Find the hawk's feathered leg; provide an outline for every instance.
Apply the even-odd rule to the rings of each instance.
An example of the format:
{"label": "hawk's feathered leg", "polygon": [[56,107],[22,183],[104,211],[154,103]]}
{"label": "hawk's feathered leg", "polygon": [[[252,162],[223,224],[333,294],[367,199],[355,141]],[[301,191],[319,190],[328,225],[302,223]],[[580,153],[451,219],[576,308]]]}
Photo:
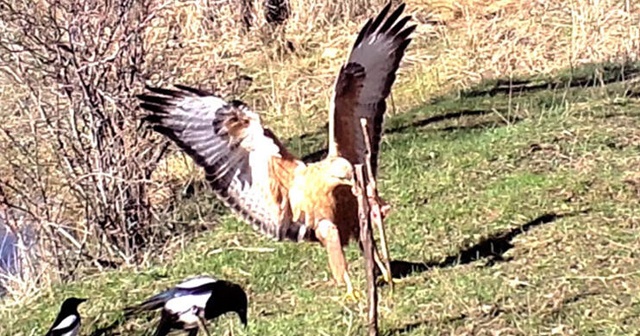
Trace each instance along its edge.
{"label": "hawk's feathered leg", "polygon": [[334,280],[339,284],[344,283],[347,288],[345,296],[346,299],[357,299],[357,295],[354,290],[350,277],[348,273],[347,264],[340,238],[339,231],[335,224],[327,220],[321,220],[318,224],[316,231],[316,236],[327,251],[329,264]]}
{"label": "hawk's feathered leg", "polygon": [[329,157],[318,162],[296,168],[289,192],[289,196],[293,221],[304,220],[305,225],[315,231],[315,236],[327,251],[329,264],[333,278],[338,285],[347,284],[347,296],[355,298],[351,281],[348,272],[348,268],[343,249],[348,242],[348,232],[341,232],[342,227],[337,224],[336,215],[340,213],[338,205],[343,206],[334,196],[335,190],[339,189],[352,196],[352,190],[355,182],[352,165],[345,158],[335,157]]}

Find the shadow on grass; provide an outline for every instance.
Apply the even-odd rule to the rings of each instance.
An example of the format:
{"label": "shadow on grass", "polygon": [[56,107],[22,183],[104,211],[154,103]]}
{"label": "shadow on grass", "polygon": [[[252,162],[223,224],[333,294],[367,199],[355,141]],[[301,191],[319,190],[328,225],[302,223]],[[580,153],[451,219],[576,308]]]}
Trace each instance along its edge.
{"label": "shadow on grass", "polygon": [[630,63],[626,64],[610,63],[602,64],[588,64],[576,69],[572,69],[568,72],[553,79],[549,78],[533,79],[500,79],[491,81],[493,85],[468,90],[462,93],[462,97],[469,98],[484,96],[494,96],[500,94],[515,94],[528,93],[546,90],[565,89],[571,88],[590,87],[601,85],[605,85],[628,80],[640,76],[640,64]]}
{"label": "shadow on grass", "polygon": [[[385,130],[384,134],[402,133],[407,130],[417,128],[424,127],[435,123],[467,117],[479,117],[496,113],[502,115],[506,114],[507,111],[495,110],[469,109],[464,109],[458,111],[432,116],[417,120],[410,123],[395,127]],[[514,124],[523,120],[516,116],[505,116],[498,120],[494,120],[472,123],[468,125],[451,126],[435,130],[438,131],[444,131],[444,132],[469,130],[503,126],[507,124]],[[305,155],[301,158],[305,163],[309,163],[318,161],[324,158],[327,154],[327,149],[324,148]],[[299,138],[301,138],[311,136],[307,134]]]}
{"label": "shadow on grass", "polygon": [[104,327],[95,329],[91,334],[88,335],[93,336],[113,336],[120,335],[122,334],[115,332],[114,334],[113,330],[118,327],[122,325],[125,321],[124,319],[119,319],[108,325]]}
{"label": "shadow on grass", "polygon": [[[583,65],[577,68],[570,69],[553,77],[533,77],[522,79],[503,79],[488,80],[460,93],[459,98],[448,94],[432,98],[427,106],[434,106],[451,102],[461,102],[466,99],[487,96],[508,95],[517,96],[547,90],[552,90],[599,86],[603,86],[640,77],[640,63],[633,63],[600,63]],[[434,116],[385,130],[385,134],[402,132],[408,129],[425,126],[430,124],[447,120],[471,116],[480,116],[492,113],[492,110],[474,109],[466,109]],[[328,132],[328,122],[314,131],[285,140],[284,144],[289,144],[295,139],[300,140],[318,137]],[[302,160],[307,163],[318,161],[325,157],[327,153],[326,149],[321,149],[303,156]],[[451,127],[440,130],[446,131],[450,130],[473,129],[491,127],[495,123],[487,122],[482,125],[472,125],[468,127]],[[640,97],[640,92],[631,91],[627,97]],[[514,123],[522,120],[516,117],[510,121],[506,119],[505,123]]]}
{"label": "shadow on grass", "polygon": [[[419,321],[407,324],[401,327],[389,330],[382,335],[386,336],[399,335],[408,333],[419,327],[428,325],[436,321],[424,320]],[[449,324],[457,322],[464,320],[468,318],[468,316],[464,314],[457,315],[459,316],[451,317],[447,318],[439,323]]]}
{"label": "shadow on grass", "polygon": [[[422,127],[439,122],[466,117],[481,116],[497,113],[504,115],[507,111],[498,110],[470,109],[464,109],[462,110],[429,117],[415,121],[411,123],[392,128],[386,131],[385,134],[401,133],[409,129]],[[486,127],[493,125],[498,126],[500,122],[492,121],[484,122],[475,123],[470,125],[462,126],[448,127],[437,130],[441,131],[463,130],[468,129],[476,129]],[[519,117],[513,117],[502,120],[502,124],[513,123],[521,121]]]}
{"label": "shadow on grass", "polygon": [[474,130],[489,129],[507,125],[513,125],[520,122],[525,119],[517,116],[509,116],[504,119],[505,120],[497,121],[494,120],[475,123],[471,125],[457,126],[450,126],[438,129],[437,131],[445,132],[466,131]]}
{"label": "shadow on grass", "polygon": [[[507,297],[495,299],[491,304],[491,308],[486,311],[482,311],[478,314],[469,314],[461,313],[460,315],[443,319],[432,320],[426,319],[420,320],[406,324],[400,327],[391,329],[384,333],[385,336],[399,335],[408,333],[420,327],[432,325],[447,324],[453,324],[468,319],[476,321],[484,319],[493,319],[503,314],[529,314],[529,307],[525,306],[519,306],[515,308],[504,308],[502,302],[507,302]],[[603,294],[601,291],[585,291],[570,296],[562,300],[561,304],[551,308],[550,315],[556,321],[559,313],[567,306],[587,298]]]}
{"label": "shadow on grass", "polygon": [[[454,255],[450,255],[442,261],[415,262],[399,260],[394,260],[390,261],[391,272],[393,278],[403,278],[415,273],[422,273],[434,268],[446,268],[461,265],[468,264],[481,259],[488,259],[487,266],[491,266],[498,262],[508,261],[509,259],[504,257],[505,253],[515,246],[510,242],[517,236],[541,225],[551,223],[563,217],[569,217],[589,212],[589,209],[581,211],[563,214],[549,213],[544,214],[524,224],[506,231],[496,233],[465,249]],[[376,267],[376,277],[380,277],[381,273]]]}

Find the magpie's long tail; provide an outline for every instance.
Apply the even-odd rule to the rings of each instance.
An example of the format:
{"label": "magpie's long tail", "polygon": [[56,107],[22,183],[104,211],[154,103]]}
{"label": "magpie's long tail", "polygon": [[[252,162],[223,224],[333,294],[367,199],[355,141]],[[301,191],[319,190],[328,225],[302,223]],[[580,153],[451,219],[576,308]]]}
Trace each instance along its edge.
{"label": "magpie's long tail", "polygon": [[163,310],[161,316],[161,318],[159,322],[155,332],[153,336],[167,336],[171,330],[172,328],[172,323],[171,321],[172,317]]}
{"label": "magpie's long tail", "polygon": [[154,296],[149,298],[140,304],[124,308],[124,316],[129,317],[140,312],[145,311],[156,310],[164,306],[167,301],[174,296],[174,290],[170,289]]}

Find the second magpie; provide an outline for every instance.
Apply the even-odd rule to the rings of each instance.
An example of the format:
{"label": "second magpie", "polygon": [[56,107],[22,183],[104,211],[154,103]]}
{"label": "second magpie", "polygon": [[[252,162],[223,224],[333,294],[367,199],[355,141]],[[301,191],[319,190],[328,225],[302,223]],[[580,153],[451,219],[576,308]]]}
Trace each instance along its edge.
{"label": "second magpie", "polygon": [[61,306],[60,310],[53,324],[46,334],[45,336],[76,336],[79,331],[81,323],[81,319],[77,309],[78,305],[88,300],[84,298],[69,297],[65,300]]}

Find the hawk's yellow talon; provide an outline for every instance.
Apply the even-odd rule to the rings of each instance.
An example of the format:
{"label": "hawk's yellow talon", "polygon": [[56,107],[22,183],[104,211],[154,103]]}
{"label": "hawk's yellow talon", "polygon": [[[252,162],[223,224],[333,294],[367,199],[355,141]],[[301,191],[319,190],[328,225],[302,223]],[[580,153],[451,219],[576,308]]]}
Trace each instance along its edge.
{"label": "hawk's yellow talon", "polygon": [[402,281],[403,280],[394,278],[388,279],[384,276],[379,276],[375,282],[379,284],[383,282],[387,284],[392,285],[398,284],[402,282]]}
{"label": "hawk's yellow talon", "polygon": [[348,290],[343,297],[343,301],[347,302],[350,301],[356,302],[360,301],[361,297],[361,295],[356,291],[352,289],[353,290]]}
{"label": "hawk's yellow talon", "polygon": [[394,280],[392,276],[390,271],[385,268],[383,268],[382,273],[382,279],[388,284],[394,283]]}

